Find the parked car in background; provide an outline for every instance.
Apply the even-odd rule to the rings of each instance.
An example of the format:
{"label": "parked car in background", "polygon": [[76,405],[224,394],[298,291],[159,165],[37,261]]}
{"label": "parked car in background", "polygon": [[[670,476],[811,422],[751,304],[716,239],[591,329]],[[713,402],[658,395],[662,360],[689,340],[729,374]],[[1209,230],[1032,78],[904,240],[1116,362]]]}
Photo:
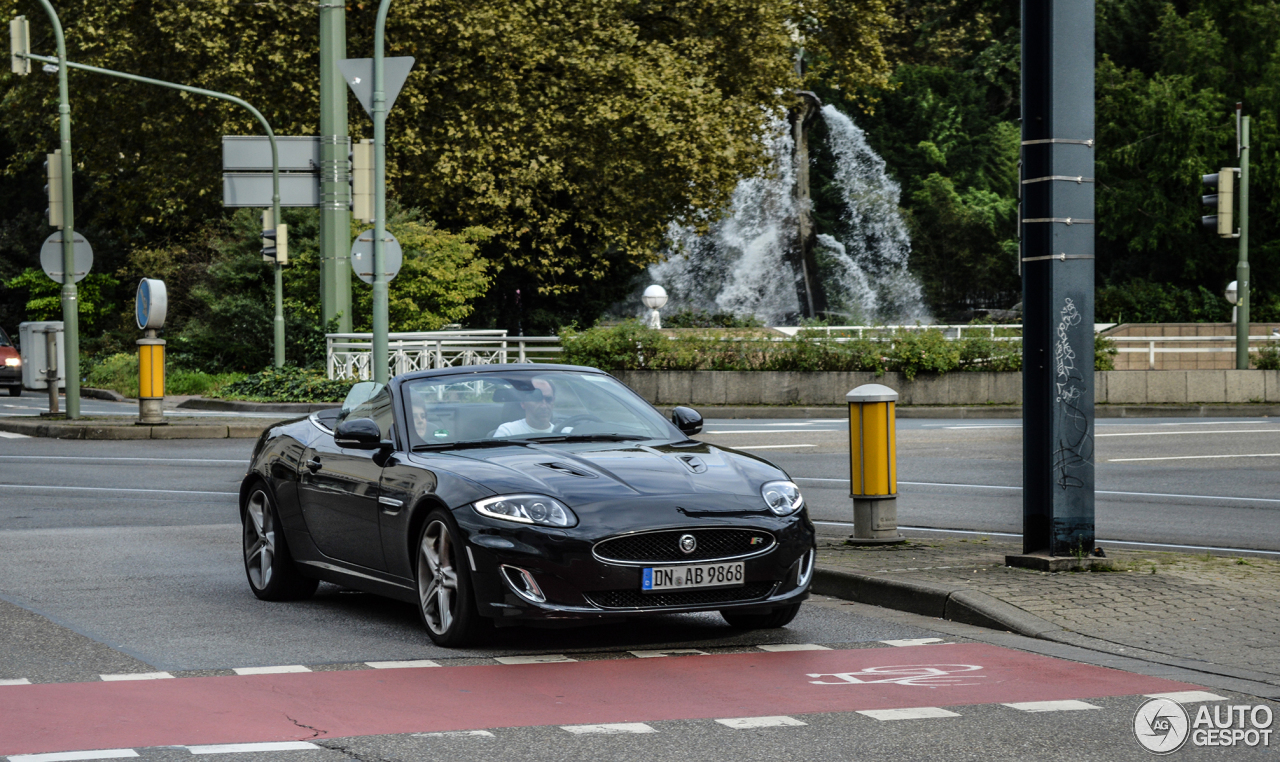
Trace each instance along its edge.
{"label": "parked car in background", "polygon": [[702,428],[702,418],[690,408],[676,408],[670,423],[643,399],[602,370],[564,365],[491,365],[423,371],[398,376],[386,384],[356,383],[342,407],[269,428],[259,440],[240,490],[244,561],[251,591],[261,599],[279,600],[309,596],[323,580],[413,603],[434,642],[443,646],[467,646],[487,627],[614,619],[662,613],[716,611],[734,628],[773,628],[788,625],[808,595],[815,559],[815,531],[798,488],[783,471],[760,457],[690,439]]}
{"label": "parked car in background", "polygon": [[0,327],[0,386],[7,388],[10,396],[20,396],[22,392],[22,362],[19,352],[7,334]]}

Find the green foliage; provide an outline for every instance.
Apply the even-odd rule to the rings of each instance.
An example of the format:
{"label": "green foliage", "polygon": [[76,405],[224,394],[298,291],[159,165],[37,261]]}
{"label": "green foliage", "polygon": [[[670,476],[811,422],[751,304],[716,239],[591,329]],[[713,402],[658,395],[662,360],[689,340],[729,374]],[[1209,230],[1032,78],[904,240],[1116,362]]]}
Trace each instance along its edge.
{"label": "green foliage", "polygon": [[1098,288],[1095,293],[1095,314],[1100,322],[1156,323],[1175,322],[1223,322],[1231,319],[1231,307],[1219,293],[1211,292],[1203,286],[1186,288],[1166,283],[1155,283],[1138,278],[1121,285],[1109,285]]}
{"label": "green foliage", "polygon": [[328,379],[324,373],[290,366],[280,368],[269,368],[222,387],[216,395],[223,398],[255,401],[282,402],[341,403],[354,382]]}
{"label": "green foliage", "polygon": [[763,327],[762,322],[753,315],[739,316],[729,312],[710,312],[694,308],[687,308],[662,317],[662,324],[669,328],[744,328]]}
{"label": "green foliage", "polygon": [[1261,370],[1280,370],[1280,345],[1271,343],[1258,348],[1256,351],[1251,353],[1251,362],[1254,367]]}
{"label": "green foliage", "polygon": [[1115,342],[1104,336],[1095,334],[1094,341],[1095,346],[1094,363],[1094,371],[1107,371],[1115,369],[1115,357],[1119,353]]}
{"label": "green foliage", "polygon": [[[129,398],[137,398],[139,391],[139,362],[137,353],[118,353],[99,358],[85,358],[87,367],[85,386],[113,390]],[[231,373],[219,374],[210,374],[170,366],[166,368],[165,391],[166,396],[199,395],[215,396],[220,388],[244,378],[244,374]]]}
{"label": "green foliage", "polygon": [[[20,274],[3,283],[5,289],[26,290],[28,296],[25,306],[26,315],[32,320],[61,320],[63,316],[61,294],[62,286],[48,277],[41,269],[27,268]],[[90,334],[112,316],[118,306],[110,300],[110,295],[120,283],[108,274],[92,272],[77,284],[77,300],[81,330],[86,334]]]}

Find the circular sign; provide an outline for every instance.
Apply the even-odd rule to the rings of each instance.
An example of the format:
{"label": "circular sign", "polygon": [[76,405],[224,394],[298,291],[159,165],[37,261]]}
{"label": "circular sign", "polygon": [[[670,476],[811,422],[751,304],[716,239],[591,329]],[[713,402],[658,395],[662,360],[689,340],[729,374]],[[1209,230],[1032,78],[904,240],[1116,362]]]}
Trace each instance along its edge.
{"label": "circular sign", "polygon": [[157,279],[144,279],[140,281],[137,292],[135,307],[135,316],[139,328],[145,330],[157,330],[163,327],[167,311],[167,294],[164,282]]}
{"label": "circular sign", "polygon": [[[351,265],[356,275],[365,283],[372,284],[374,279],[373,256],[374,230],[366,230],[358,235],[351,249]],[[387,282],[391,280],[399,273],[403,259],[401,246],[396,238],[389,233],[385,233],[383,254],[384,258],[384,271]]]}
{"label": "circular sign", "polygon": [[[56,283],[64,283],[63,252],[63,231],[56,231],[46,239],[41,248],[40,259],[43,271]],[[72,282],[78,282],[84,279],[91,269],[93,261],[92,247],[84,237],[77,233],[73,237],[73,265]]]}

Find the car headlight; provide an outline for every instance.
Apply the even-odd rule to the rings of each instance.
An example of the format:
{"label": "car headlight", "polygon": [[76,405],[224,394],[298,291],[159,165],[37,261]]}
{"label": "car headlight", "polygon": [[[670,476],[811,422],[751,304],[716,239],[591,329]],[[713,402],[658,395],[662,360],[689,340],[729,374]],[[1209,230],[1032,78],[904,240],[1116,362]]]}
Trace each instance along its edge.
{"label": "car headlight", "polygon": [[799,510],[804,505],[803,498],[797,485],[789,481],[775,481],[764,484],[761,489],[762,496],[766,503],[773,512],[780,516],[789,515]]}
{"label": "car headlight", "polygon": [[17,367],[21,366],[22,360],[18,357],[10,357],[5,359],[5,365],[8,367]]}
{"label": "car headlight", "polygon": [[476,512],[488,517],[513,522],[558,527],[571,527],[577,525],[577,518],[569,508],[556,500],[542,495],[504,495],[477,501],[474,505]]}

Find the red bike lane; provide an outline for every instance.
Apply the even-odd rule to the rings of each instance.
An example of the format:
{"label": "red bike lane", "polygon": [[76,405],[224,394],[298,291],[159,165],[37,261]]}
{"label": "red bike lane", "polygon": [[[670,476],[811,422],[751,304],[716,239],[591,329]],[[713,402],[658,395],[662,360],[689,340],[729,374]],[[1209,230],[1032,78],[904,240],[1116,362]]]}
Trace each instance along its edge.
{"label": "red bike lane", "polygon": [[383,670],[359,670],[115,682],[41,684],[0,687],[0,755],[114,748],[277,741],[543,725],[595,724],[1061,700],[1192,690],[1197,686],[980,644],[948,644],[912,647],[675,656],[660,658]]}

